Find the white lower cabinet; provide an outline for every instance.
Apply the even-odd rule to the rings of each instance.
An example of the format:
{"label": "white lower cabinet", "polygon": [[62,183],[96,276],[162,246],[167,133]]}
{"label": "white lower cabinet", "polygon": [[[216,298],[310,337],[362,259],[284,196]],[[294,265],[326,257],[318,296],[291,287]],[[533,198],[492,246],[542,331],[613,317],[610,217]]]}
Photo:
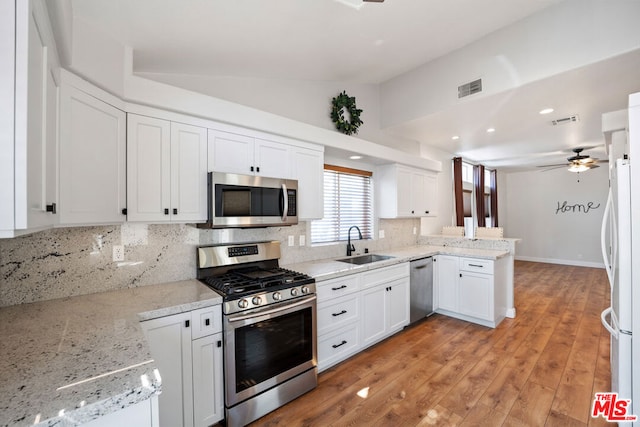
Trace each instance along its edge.
{"label": "white lower cabinet", "polygon": [[105,415],[86,423],[82,424],[83,427],[111,427],[115,426],[122,427],[159,427],[158,412],[158,396],[156,395],[146,400],[124,408],[116,412]]}
{"label": "white lower cabinet", "polygon": [[409,323],[409,262],[324,281],[317,282],[318,312],[317,320],[318,340],[318,369],[322,371],[400,330]]}
{"label": "white lower cabinet", "polygon": [[494,260],[481,259],[444,255],[439,255],[435,257],[434,272],[434,304],[436,312],[491,327],[497,326],[506,317],[507,285],[507,257]]}
{"label": "white lower cabinet", "polygon": [[146,321],[141,323],[149,344],[152,355],[158,367],[162,381],[162,392],[159,397],[159,411],[160,427],[182,426],[187,427],[202,427],[209,426],[223,419],[223,391],[221,307],[219,305]]}

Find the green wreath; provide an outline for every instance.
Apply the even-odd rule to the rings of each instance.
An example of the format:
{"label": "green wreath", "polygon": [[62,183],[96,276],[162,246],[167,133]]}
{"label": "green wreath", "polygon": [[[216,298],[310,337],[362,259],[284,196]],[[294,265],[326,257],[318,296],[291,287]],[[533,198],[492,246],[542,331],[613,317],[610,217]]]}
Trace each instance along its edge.
{"label": "green wreath", "polygon": [[[332,99],[331,119],[335,124],[337,129],[347,135],[357,133],[359,126],[363,124],[363,121],[359,118],[363,110],[356,108],[356,101],[355,97],[351,97],[346,94],[346,90],[341,93]],[[347,110],[350,116],[350,120],[346,120],[343,111]]]}

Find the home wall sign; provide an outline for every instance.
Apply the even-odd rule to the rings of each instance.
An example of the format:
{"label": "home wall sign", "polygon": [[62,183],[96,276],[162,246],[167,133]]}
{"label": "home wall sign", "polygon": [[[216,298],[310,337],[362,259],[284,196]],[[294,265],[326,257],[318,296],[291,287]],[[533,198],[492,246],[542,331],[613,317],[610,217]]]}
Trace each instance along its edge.
{"label": "home wall sign", "polygon": [[566,201],[562,202],[558,201],[557,204],[556,214],[565,213],[581,213],[586,214],[593,210],[600,208],[600,203],[588,202],[585,204],[578,203],[574,204],[570,204]]}

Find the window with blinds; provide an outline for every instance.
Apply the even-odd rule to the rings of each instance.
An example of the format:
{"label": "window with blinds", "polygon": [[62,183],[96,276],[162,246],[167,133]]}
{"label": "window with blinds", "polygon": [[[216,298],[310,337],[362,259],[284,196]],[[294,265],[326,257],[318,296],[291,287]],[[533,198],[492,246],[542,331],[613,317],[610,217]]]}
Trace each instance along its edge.
{"label": "window with blinds", "polygon": [[[363,239],[371,239],[373,232],[373,218],[371,172],[350,169],[325,165],[324,176],[324,216],[322,220],[311,221],[311,243],[323,243],[348,240],[348,231],[351,226],[358,226],[362,233]],[[351,236],[359,237],[354,229]]]}

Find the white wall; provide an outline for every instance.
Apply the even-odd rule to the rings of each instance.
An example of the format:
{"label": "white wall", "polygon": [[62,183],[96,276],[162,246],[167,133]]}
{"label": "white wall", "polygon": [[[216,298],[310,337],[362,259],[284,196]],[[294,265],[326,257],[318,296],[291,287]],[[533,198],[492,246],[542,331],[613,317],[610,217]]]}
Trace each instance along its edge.
{"label": "white wall", "polygon": [[[600,236],[601,224],[608,191],[608,180],[607,165],[579,174],[569,172],[564,168],[544,172],[534,171],[506,174],[506,188],[502,189],[505,217],[500,220],[505,229],[505,236],[523,239],[516,247],[516,259],[544,262],[599,267],[603,266],[600,245]],[[565,208],[566,213],[557,210],[566,201],[569,206],[578,205],[574,209]],[[586,213],[580,206],[588,208],[589,202],[594,207]]]}
{"label": "white wall", "polygon": [[443,226],[447,226],[454,225],[455,218],[454,213],[452,169],[452,159],[455,155],[421,143],[421,156],[440,161],[442,165],[442,171],[438,174],[437,197],[437,216],[421,218],[420,234],[424,236],[436,234],[440,234]]}
{"label": "white wall", "polygon": [[633,50],[640,47],[637,18],[640,14],[640,1],[567,0],[493,33],[454,52],[387,81],[381,85],[381,124],[384,128],[444,110],[467,100],[457,100],[457,86],[479,78],[483,78],[483,92],[470,98],[475,99],[511,89]]}

